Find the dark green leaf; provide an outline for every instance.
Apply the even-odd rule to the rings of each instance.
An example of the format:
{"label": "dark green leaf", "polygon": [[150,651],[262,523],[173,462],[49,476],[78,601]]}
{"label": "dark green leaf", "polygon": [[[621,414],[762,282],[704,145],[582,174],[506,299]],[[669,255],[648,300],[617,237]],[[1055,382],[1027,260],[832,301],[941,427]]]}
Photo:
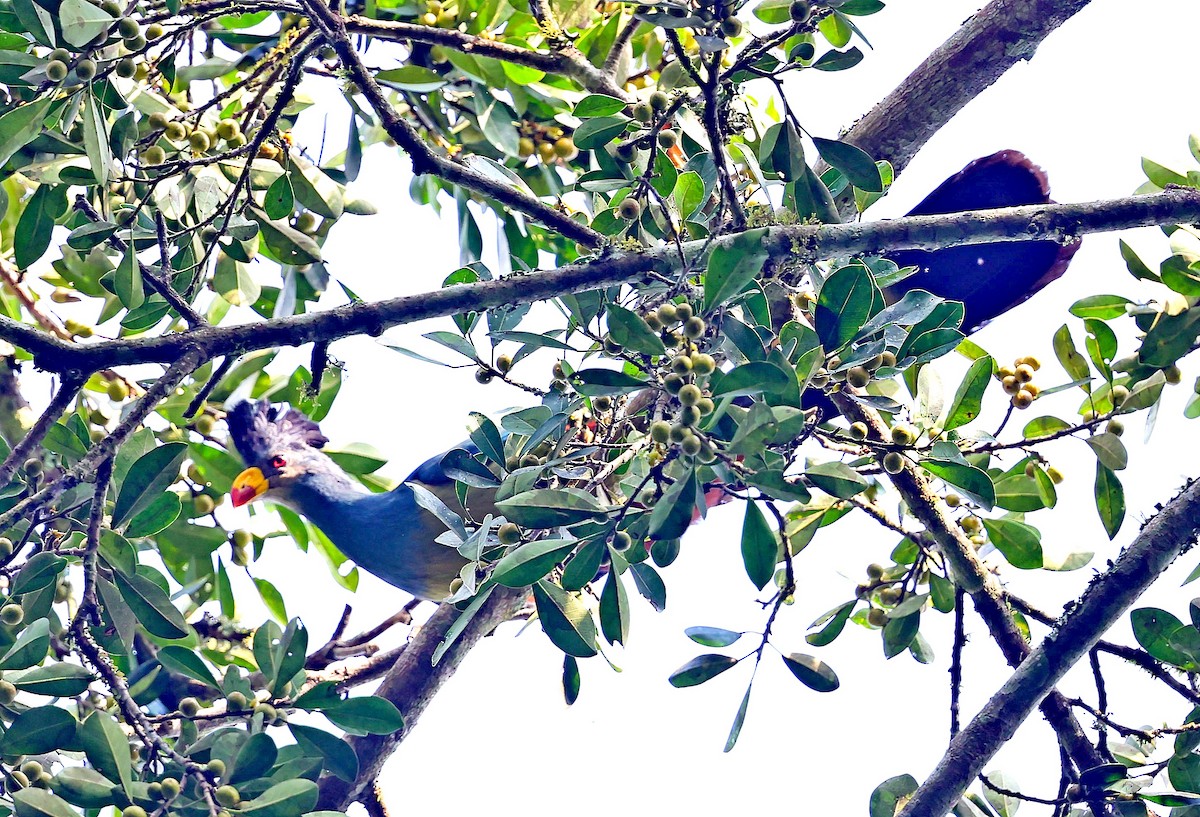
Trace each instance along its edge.
{"label": "dark green leaf", "polygon": [[158,660],[168,669],[199,682],[214,689],[220,689],[219,685],[208,666],[195,651],[176,645],[166,645],[160,649],[157,655]]}
{"label": "dark green leaf", "polygon": [[117,527],[147,507],[171,484],[178,478],[180,466],[189,448],[185,443],[175,442],[156,447],[139,458],[130,469],[121,484],[112,516],[112,526]]}
{"label": "dark green leaf", "polygon": [[532,589],[538,616],[544,631],[553,643],[565,653],[579,657],[589,657],[597,653],[595,623],[590,613],[577,594],[568,593],[553,583],[544,580],[536,583]]}
{"label": "dark green leaf", "polygon": [[1128,454],[1120,438],[1112,433],[1105,432],[1085,438],[1086,443],[1091,447],[1099,462],[1109,469],[1115,471],[1124,469],[1128,464]]}
{"label": "dark green leaf", "polygon": [[421,93],[426,93],[437,90],[448,83],[439,73],[423,66],[410,64],[397,68],[383,70],[376,73],[375,78],[379,81],[400,89]]}
{"label": "dark green leaf", "polygon": [[964,463],[949,460],[927,459],[919,462],[923,468],[949,484],[953,485],[986,510],[990,510],[996,502],[996,488],[988,474],[981,469]]}
{"label": "dark green leaf", "polygon": [[919,632],[920,620],[920,613],[916,612],[909,615],[897,618],[890,618],[882,630],[883,644],[885,657],[889,659],[899,654],[908,648]]}
{"label": "dark green leaf", "polygon": [[581,119],[610,116],[619,113],[624,110],[626,103],[618,98],[602,94],[592,94],[585,97],[576,104],[573,112],[575,116]]}
{"label": "dark green leaf", "polygon": [[943,426],[946,431],[957,428],[972,421],[979,415],[983,395],[991,380],[994,362],[990,356],[985,356],[973,362],[959,386],[952,400]]}
{"label": "dark green leaf", "polygon": [[50,791],[33,787],[28,787],[14,792],[12,798],[16,817],[78,817],[78,813],[65,801]]}
{"label": "dark green leaf", "polygon": [[869,817],[893,817],[897,812],[902,801],[906,802],[918,788],[917,781],[911,775],[905,774],[890,778],[875,788],[871,795],[869,803]]}
{"label": "dark green leaf", "polygon": [[1096,467],[1096,475],[1094,492],[1097,510],[1108,537],[1113,539],[1122,525],[1126,508],[1123,486],[1115,473],[1098,460]]}
{"label": "dark green leaf", "polygon": [[601,630],[606,640],[611,644],[619,643],[626,644],[628,639],[629,617],[628,598],[619,574],[614,570],[610,570],[601,594],[599,609]]}
{"label": "dark green leaf", "polygon": [[65,559],[50,551],[40,551],[29,558],[18,573],[10,588],[11,595],[16,596],[35,592],[56,582],[58,575],[66,564]]}
{"label": "dark green leaf", "polygon": [[119,781],[127,793],[131,790],[132,780],[132,768],[129,739],[113,717],[106,712],[92,711],[81,724],[78,731],[80,742],[90,764],[110,780]]}
{"label": "dark green leaf", "polygon": [[577,659],[572,655],[564,654],[562,679],[565,702],[569,706],[574,704],[578,698],[580,692],[581,680]]}
{"label": "dark green leaf", "polygon": [[829,462],[811,466],[804,473],[805,477],[818,488],[836,497],[843,499],[848,499],[860,493],[868,487],[868,482],[852,468],[842,462]]}
{"label": "dark green leaf", "polygon": [[876,304],[882,307],[882,296],[876,286],[868,269],[860,264],[850,264],[835,271],[822,284],[815,310],[815,327],[822,344],[827,351],[836,350],[857,335],[860,329],[874,313]]}
{"label": "dark green leaf", "polygon": [[753,677],[748,685],[735,716],[723,751],[727,753],[734,748],[739,738],[744,724],[753,683]]}
{"label": "dark green leaf", "polygon": [[497,503],[497,510],[511,521],[528,528],[552,528],[590,520],[603,516],[604,512],[594,496],[579,489],[568,487],[557,489],[538,489],[527,491]]}
{"label": "dark green leaf", "polygon": [[822,158],[825,162],[841,171],[855,187],[870,192],[882,193],[884,189],[879,170],[869,154],[857,147],[845,142],[814,137],[812,138]]}
{"label": "dark green leaf", "polygon": [[635,586],[640,594],[649,601],[654,608],[659,611],[665,610],[666,600],[666,588],[661,578],[651,565],[644,562],[630,565],[630,570],[635,582]]}
{"label": "dark green leaf", "polygon": [[85,668],[79,665],[63,663],[53,663],[40,667],[36,667],[19,675],[11,675],[7,677],[19,690],[33,694],[55,697],[73,697],[82,693],[87,689],[93,679],[91,673]]}
{"label": "dark green leaf", "polygon": [[677,480],[654,506],[649,520],[649,535],[652,540],[679,538],[690,525],[699,502],[703,502],[694,469],[689,471],[686,477]]}
{"label": "dark green leaf", "polygon": [[623,115],[616,115],[592,118],[584,120],[573,134],[573,140],[579,150],[591,150],[601,148],[622,133],[630,120]]}
{"label": "dark green leaf", "polygon": [[609,332],[612,339],[622,346],[631,350],[651,355],[660,355],[665,353],[665,347],[661,339],[640,316],[629,310],[614,304],[609,304],[606,308]]}
{"label": "dark green leaf", "polygon": [[53,706],[43,706],[27,710],[15,718],[0,740],[0,751],[8,755],[37,755],[67,747],[74,743],[77,723],[74,717],[64,709]]}
{"label": "dark green leaf", "polygon": [[1157,608],[1138,608],[1130,612],[1130,621],[1135,638],[1142,647],[1155,659],[1180,667],[1195,667],[1195,662],[1184,653],[1172,646],[1171,637],[1175,632],[1186,625],[1171,613]]}
{"label": "dark green leaf", "polygon": [[573,374],[576,390],[586,396],[594,396],[627,393],[643,389],[649,386],[648,382],[614,369],[584,369]]}
{"label": "dark green leaf", "polygon": [[125,576],[119,573],[114,573],[113,578],[122,598],[135,615],[139,623],[150,633],[161,638],[172,639],[184,638],[192,631],[181,613],[172,603],[166,592],[155,582],[140,574]]}
{"label": "dark green leaf", "polygon": [[991,542],[1005,557],[1010,564],[1019,569],[1037,569],[1043,566],[1043,558],[1039,531],[1030,525],[1010,519],[990,519],[984,518],[983,523]]}
{"label": "dark green leaf", "polygon": [[713,397],[731,396],[755,394],[765,392],[776,394],[781,393],[795,383],[795,379],[777,365],[764,361],[746,363],[732,369],[716,380],[712,390]]}
{"label": "dark green leaf", "polygon": [[726,671],[738,663],[738,659],[728,656],[717,654],[703,654],[694,658],[670,675],[669,682],[677,688],[687,687],[701,684]]}
{"label": "dark green leaf", "polygon": [[[316,805],[319,791],[316,783],[306,779],[291,779],[274,785],[260,796],[242,804],[239,813],[242,817],[297,817],[312,810]],[[385,703],[382,699],[374,699]]]}
{"label": "dark green leaf", "polygon": [[781,657],[785,664],[795,677],[808,687],[818,692],[830,692],[835,690],[840,686],[840,682],[835,672],[824,662],[811,655],[796,653],[792,653]]}
{"label": "dark green leaf", "polygon": [[576,545],[575,540],[553,539],[540,539],[521,545],[504,556],[497,564],[492,574],[492,578],[501,585],[516,588],[527,586],[546,576],[554,567],[565,558]]}
{"label": "dark green leaf", "polygon": [[392,702],[376,696],[360,696],[345,699],[333,705],[325,707],[321,711],[336,726],[353,735],[363,735],[370,734],[387,735],[404,728],[403,716]]}
{"label": "dark green leaf", "polygon": [[719,648],[729,646],[739,640],[744,633],[721,628],[696,626],[687,628],[684,633],[693,641],[704,646]]}
{"label": "dark green leaf", "polygon": [[762,242],[767,234],[766,228],[757,228],[737,234],[730,240],[715,247],[710,254],[704,279],[704,308],[706,312],[730,300],[739,293],[759,274],[768,256]]}
{"label": "dark green leaf", "polygon": [[741,549],[744,567],[752,583],[760,590],[772,579],[779,556],[779,543],[775,532],[768,523],[762,511],[755,502],[747,502],[741,537]]}
{"label": "dark green leaf", "polygon": [[817,626],[824,623],[822,629],[806,636],[806,641],[813,646],[825,646],[835,640],[844,628],[854,609],[856,602],[852,600],[829,611],[814,622],[812,626]]}
{"label": "dark green leaf", "polygon": [[25,669],[40,663],[46,658],[50,645],[49,624],[48,619],[43,618],[37,620],[21,631],[14,643],[0,660],[0,670],[10,670]]}

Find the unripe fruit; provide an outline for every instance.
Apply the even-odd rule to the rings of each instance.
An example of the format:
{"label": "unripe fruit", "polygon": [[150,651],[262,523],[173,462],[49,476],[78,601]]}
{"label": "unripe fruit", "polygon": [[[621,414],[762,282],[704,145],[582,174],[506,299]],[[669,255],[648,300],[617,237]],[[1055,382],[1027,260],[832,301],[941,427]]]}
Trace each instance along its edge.
{"label": "unripe fruit", "polygon": [[68,73],[68,68],[67,63],[59,60],[52,60],[46,64],[46,74],[48,79],[53,82],[60,82],[65,79]]}
{"label": "unripe fruit", "polygon": [[1119,420],[1114,418],[1108,422],[1105,429],[1107,432],[1119,437],[1123,434],[1125,429],[1123,423]]}
{"label": "unripe fruit", "polygon": [[521,158],[526,158],[535,154],[536,146],[532,138],[526,137],[521,137],[518,142],[518,153]]}
{"label": "unripe fruit", "polygon": [[0,537],[0,558],[5,558],[9,556],[13,553],[14,547],[12,541],[7,537]]}
{"label": "unripe fruit", "polygon": [[668,129],[659,131],[656,137],[657,142],[659,146],[665,149],[669,149],[675,147],[678,143],[679,139],[678,132]]}
{"label": "unripe fruit", "polygon": [[212,513],[216,506],[213,498],[205,494],[200,494],[194,498],[194,509],[196,514],[202,516]]}
{"label": "unripe fruit", "polygon": [[657,310],[657,318],[666,326],[672,325],[679,320],[678,310],[675,304],[668,302],[659,306]]}
{"label": "unripe fruit", "polygon": [[663,380],[664,387],[670,394],[677,394],[681,388],[685,385],[684,379],[680,376],[676,374],[669,374]]}
{"label": "unripe fruit", "polygon": [[114,69],[114,73],[119,77],[126,79],[132,78],[136,73],[136,62],[131,58],[126,57],[119,60]]}
{"label": "unripe fruit", "polygon": [[866,573],[869,578],[875,580],[881,578],[884,572],[882,565],[875,563],[867,565]]}
{"label": "unripe fruit", "polygon": [[693,314],[693,310],[691,304],[687,302],[676,304],[676,312],[679,320],[686,322]]}
{"label": "unripe fruit", "polygon": [[163,779],[160,784],[164,798],[169,799],[173,798],[179,795],[181,788],[180,782],[174,778],[169,777]]}
{"label": "unripe fruit", "polygon": [[650,436],[653,441],[660,444],[665,444],[669,441],[671,428],[670,424],[665,421],[659,420],[650,425]]}
{"label": "unripe fruit", "polygon": [[856,440],[865,440],[868,434],[868,428],[866,424],[862,422],[854,422],[849,428],[848,432],[851,437]]}
{"label": "unripe fruit", "polygon": [[961,504],[961,498],[957,493],[950,492],[945,495],[944,501],[947,506],[951,508],[958,508]]}
{"label": "unripe fruit", "polygon": [[499,354],[495,360],[495,368],[502,373],[506,373],[512,368],[512,357],[506,354]]}
{"label": "unripe fruit", "polygon": [[883,469],[890,474],[896,474],[901,472],[904,467],[904,458],[896,451],[886,453],[882,461]]}
{"label": "unripe fruit", "polygon": [[848,370],[847,375],[847,383],[856,388],[863,388],[870,382],[871,374],[864,366],[856,366]]}
{"label": "unripe fruit", "polygon": [[117,29],[119,36],[123,38],[129,38],[134,37],[141,32],[141,28],[137,20],[130,17],[123,17],[118,21]]}
{"label": "unripe fruit", "polygon": [[883,609],[873,607],[868,611],[867,618],[869,624],[876,627],[881,627],[885,626],[888,620],[886,613]]}
{"label": "unripe fruit", "polygon": [[232,808],[238,805],[241,800],[240,794],[235,787],[228,785],[223,785],[216,788],[213,793],[214,797],[218,804],[226,808]]}
{"label": "unripe fruit", "polygon": [[542,142],[537,145],[536,152],[543,163],[548,164],[554,162],[557,157],[553,144],[548,142]]}
{"label": "unripe fruit", "polygon": [[1179,384],[1182,380],[1182,373],[1180,369],[1177,365],[1171,365],[1164,369],[1163,372],[1167,383],[1172,384]]}
{"label": "unripe fruit", "polygon": [[1115,385],[1111,391],[1111,400],[1114,408],[1119,408],[1124,401],[1128,398],[1129,392],[1128,388],[1122,385]]}
{"label": "unripe fruit", "polygon": [[916,440],[916,435],[913,429],[904,424],[897,424],[891,429],[890,436],[894,444],[905,446],[910,445]]}
{"label": "unripe fruit", "polygon": [[618,531],[614,534],[611,546],[614,551],[621,552],[627,551],[631,547],[633,543],[631,535],[625,531]]}
{"label": "unripe fruit", "polygon": [[64,48],[59,47],[54,49],[48,54],[47,59],[50,61],[54,61],[69,62],[72,56],[70,51]]}
{"label": "unripe fruit", "polygon": [[978,517],[972,516],[967,516],[960,521],[960,525],[965,532],[969,534],[975,534],[979,532],[981,528],[981,523]]}
{"label": "unripe fruit", "polygon": [[572,138],[564,136],[556,140],[553,145],[553,151],[558,157],[568,161],[573,159],[578,156],[579,151]]}
{"label": "unripe fruit", "polygon": [[521,540],[521,532],[520,528],[517,524],[510,522],[506,522],[500,526],[497,532],[497,537],[500,543],[506,545],[511,545],[515,544]]}
{"label": "unripe fruit", "polygon": [[143,33],[147,40],[155,40],[163,36],[165,32],[164,27],[158,23],[152,23],[146,27]]}
{"label": "unripe fruit", "polygon": [[188,144],[194,152],[202,153],[208,150],[210,146],[210,140],[208,135],[204,131],[196,130],[191,133],[188,137]]}
{"label": "unripe fruit", "polygon": [[81,60],[76,64],[75,69],[76,76],[83,82],[89,81],[95,77],[97,70],[97,65],[95,61],[87,58]]}
{"label": "unripe fruit", "polygon": [[642,123],[648,123],[653,119],[654,111],[648,102],[639,102],[633,106],[633,118]]}
{"label": "unripe fruit", "polygon": [[692,370],[696,374],[702,376],[708,375],[715,371],[716,367],[715,359],[712,356],[705,353],[696,353],[691,355]]}
{"label": "unripe fruit", "polygon": [[695,406],[703,396],[703,393],[699,387],[693,384],[686,384],[679,390],[678,397],[682,405],[686,407]]}
{"label": "unripe fruit", "polygon": [[676,424],[671,427],[670,436],[670,441],[677,444],[680,443],[692,433],[690,429],[683,425]]}
{"label": "unripe fruit", "polygon": [[890,586],[882,589],[879,595],[880,601],[884,604],[891,606],[896,604],[903,598],[903,589],[898,586]]}
{"label": "unripe fruit", "polygon": [[690,356],[686,355],[680,355],[672,360],[671,367],[673,372],[678,375],[684,376],[691,372],[693,368],[693,362]]}
{"label": "unripe fruit", "polygon": [[695,340],[701,338],[704,334],[707,328],[704,320],[697,316],[689,317],[684,323],[683,328],[684,335],[690,339]]}
{"label": "unripe fruit", "polygon": [[699,408],[693,405],[684,405],[681,409],[677,417],[679,423],[684,426],[692,426],[697,424],[701,418],[701,414]]}
{"label": "unripe fruit", "polygon": [[668,95],[661,91],[655,91],[649,96],[648,101],[653,111],[660,112],[666,109],[670,104],[670,99]]}
{"label": "unripe fruit", "polygon": [[486,385],[492,381],[495,375],[490,370],[482,368],[478,368],[475,373],[475,378],[478,383]]}
{"label": "unripe fruit", "polygon": [[601,412],[607,411],[612,408],[613,403],[612,398],[606,395],[600,395],[593,399],[592,404],[595,410]]}
{"label": "unripe fruit", "polygon": [[603,341],[603,351],[611,356],[620,355],[624,347],[610,336],[606,336]]}
{"label": "unripe fruit", "polygon": [[622,219],[629,220],[636,220],[641,215],[641,205],[637,200],[631,197],[627,197],[618,205],[618,214]]}
{"label": "unripe fruit", "polygon": [[0,608],[0,622],[8,626],[17,626],[24,620],[24,611],[20,605],[9,603]]}
{"label": "unripe fruit", "polygon": [[702,416],[707,416],[715,410],[715,403],[710,397],[703,397],[696,403],[696,407]]}
{"label": "unripe fruit", "polygon": [[20,770],[28,779],[33,780],[40,778],[44,771],[44,769],[38,761],[30,760],[21,765]]}
{"label": "unripe fruit", "polygon": [[525,454],[520,461],[520,467],[532,467],[542,465],[542,460],[537,455],[531,454]]}
{"label": "unripe fruit", "polygon": [[201,707],[199,701],[193,697],[185,697],[179,701],[178,707],[181,714],[187,717],[193,717],[200,711]]}
{"label": "unripe fruit", "polygon": [[797,23],[804,23],[809,19],[812,10],[811,3],[807,0],[793,0],[789,7],[789,15],[792,20]]}
{"label": "unripe fruit", "polygon": [[223,140],[228,140],[233,138],[240,130],[239,126],[236,120],[230,119],[221,119],[216,126],[216,135]]}
{"label": "unripe fruit", "polygon": [[[219,777],[225,774],[226,770],[226,764],[221,759],[212,759],[206,765],[207,771],[213,775]],[[231,710],[235,695],[239,698],[241,703],[236,709],[244,709],[246,705],[246,698],[241,692],[231,692],[228,698]]]}
{"label": "unripe fruit", "polygon": [[893,367],[897,364],[897,359],[894,353],[890,351],[885,351],[880,355],[881,367]]}
{"label": "unripe fruit", "polygon": [[736,37],[740,35],[743,29],[743,24],[737,17],[728,17],[721,21],[720,28],[723,35],[730,37]]}
{"label": "unripe fruit", "polygon": [[135,805],[131,805],[124,808],[121,812],[121,817],[147,817],[147,812],[141,806]]}
{"label": "unripe fruit", "polygon": [[146,165],[158,165],[163,164],[166,160],[166,152],[160,145],[151,145],[143,150],[141,155],[142,163]]}
{"label": "unripe fruit", "polygon": [[106,389],[107,396],[115,402],[120,402],[125,400],[129,395],[129,391],[124,381],[119,379],[115,379],[108,382]]}
{"label": "unripe fruit", "polygon": [[690,456],[694,456],[700,453],[703,444],[700,438],[694,435],[689,435],[680,444],[684,453]]}
{"label": "unripe fruit", "polygon": [[179,142],[183,140],[187,137],[187,129],[181,122],[173,121],[167,123],[164,129],[164,134],[166,138],[173,142]]}
{"label": "unripe fruit", "polygon": [[32,457],[23,462],[23,470],[28,476],[35,477],[41,475],[44,469],[43,462],[38,458]]}

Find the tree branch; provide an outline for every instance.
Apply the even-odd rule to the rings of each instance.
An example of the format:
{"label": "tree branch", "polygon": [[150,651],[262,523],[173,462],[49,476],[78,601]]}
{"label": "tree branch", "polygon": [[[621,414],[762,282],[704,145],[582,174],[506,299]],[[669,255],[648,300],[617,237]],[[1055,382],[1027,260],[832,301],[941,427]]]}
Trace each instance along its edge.
{"label": "tree branch", "polygon": [[902,817],[939,817],[947,813],[982,769],[1065,673],[1097,643],[1100,638],[1177,557],[1195,544],[1200,528],[1200,480],[1193,480],[1145,525],[1129,547],[1116,560],[1112,567],[1092,582],[1081,598],[954,740],[940,762],[901,812]]}
{"label": "tree branch", "polygon": [[[123,339],[80,345],[65,343],[17,321],[0,316],[0,337],[31,352],[38,367],[53,372],[77,371],[86,373],[113,366],[146,363],[172,363],[189,348],[198,348],[209,358],[280,346],[294,346],[364,334],[377,336],[390,327],[422,320],[534,301],[624,283],[635,283],[656,274],[668,277],[715,247],[749,248],[741,233],[683,243],[683,258],[675,245],[639,252],[614,253],[595,260],[484,282],[446,287],[435,291],[372,303],[354,303],[326,311],[238,326],[208,327],[154,337]],[[1200,221],[1200,190],[1172,189],[1158,194],[1082,204],[1039,205],[950,215],[915,216],[881,222],[763,228],[759,242],[772,259],[792,258],[803,264],[826,258],[860,254],[875,255],[898,249],[933,249],[964,244],[1035,239],[1070,241],[1082,234],[1144,226]]]}
{"label": "tree branch", "polygon": [[360,769],[357,780],[352,784],[332,776],[322,779],[318,809],[341,810],[369,795],[375,780],[387,759],[415,725],[420,715],[441,686],[447,681],[476,642],[520,610],[528,594],[526,589],[511,589],[497,586],[436,666],[431,665],[431,657],[461,613],[453,605],[442,604],[407,645],[375,694],[394,703],[404,716],[404,729],[389,735],[371,735],[347,739],[359,757]]}

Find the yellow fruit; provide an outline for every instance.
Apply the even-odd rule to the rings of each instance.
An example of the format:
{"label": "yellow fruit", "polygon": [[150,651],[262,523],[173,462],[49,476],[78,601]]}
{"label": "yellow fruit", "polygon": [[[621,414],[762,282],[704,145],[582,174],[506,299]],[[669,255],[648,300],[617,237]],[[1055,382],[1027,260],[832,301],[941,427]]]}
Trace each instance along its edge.
{"label": "yellow fruit", "polygon": [[703,353],[696,353],[691,355],[692,371],[697,375],[703,376],[708,375],[715,371],[716,365],[715,359],[710,355]]}
{"label": "yellow fruit", "polygon": [[677,396],[682,405],[686,407],[695,406],[703,396],[701,389],[697,386],[693,384],[688,384],[681,387]]}
{"label": "yellow fruit", "polygon": [[867,617],[868,623],[876,627],[881,627],[885,626],[888,620],[886,613],[883,609],[874,607],[869,610]]}
{"label": "yellow fruit", "polygon": [[1018,409],[1025,409],[1029,407],[1034,400],[1034,396],[1028,389],[1021,389],[1013,396],[1011,401],[1013,406]]}
{"label": "yellow fruit", "polygon": [[521,540],[521,531],[518,525],[509,521],[500,526],[497,532],[497,537],[501,544],[507,545],[511,545],[515,544]]}
{"label": "yellow fruit", "polygon": [[521,137],[518,142],[518,152],[520,157],[526,158],[533,155],[536,150],[536,146],[532,138],[526,137]]}
{"label": "yellow fruit", "polygon": [[148,165],[158,165],[163,164],[166,160],[166,152],[161,146],[155,145],[151,145],[143,150],[141,156],[143,164]]}
{"label": "yellow fruit", "polygon": [[888,452],[883,458],[882,465],[885,471],[890,474],[898,474],[904,469],[904,457],[897,452]]}
{"label": "yellow fruit", "polygon": [[854,422],[849,429],[849,433],[852,438],[860,441],[866,439],[868,432],[868,428],[866,424],[862,422]]}
{"label": "yellow fruit", "polygon": [[856,366],[848,370],[847,375],[847,383],[853,387],[858,388],[863,388],[870,382],[871,376],[870,372],[863,366]]}
{"label": "yellow fruit", "polygon": [[109,398],[115,402],[121,402],[128,398],[129,394],[128,388],[124,381],[119,379],[114,379],[109,381],[106,388],[106,392]]}
{"label": "yellow fruit", "polygon": [[559,157],[568,161],[578,156],[579,152],[572,138],[564,136],[556,140],[553,145],[554,153]]}
{"label": "yellow fruit", "polygon": [[188,137],[188,144],[194,152],[202,153],[208,150],[211,145],[209,137],[204,131],[196,130],[191,133]]}

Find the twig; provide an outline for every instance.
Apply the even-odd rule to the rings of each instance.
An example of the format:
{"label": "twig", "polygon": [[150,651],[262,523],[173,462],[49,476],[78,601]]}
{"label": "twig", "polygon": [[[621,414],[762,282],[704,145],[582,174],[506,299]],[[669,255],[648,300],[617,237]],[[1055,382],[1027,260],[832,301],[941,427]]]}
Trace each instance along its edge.
{"label": "twig", "polygon": [[85,379],[76,376],[70,378],[64,377],[58,389],[50,403],[21,440],[13,447],[8,456],[0,466],[0,485],[6,485],[12,478],[19,466],[34,453],[37,447],[64,411],[71,405],[83,384]]}

